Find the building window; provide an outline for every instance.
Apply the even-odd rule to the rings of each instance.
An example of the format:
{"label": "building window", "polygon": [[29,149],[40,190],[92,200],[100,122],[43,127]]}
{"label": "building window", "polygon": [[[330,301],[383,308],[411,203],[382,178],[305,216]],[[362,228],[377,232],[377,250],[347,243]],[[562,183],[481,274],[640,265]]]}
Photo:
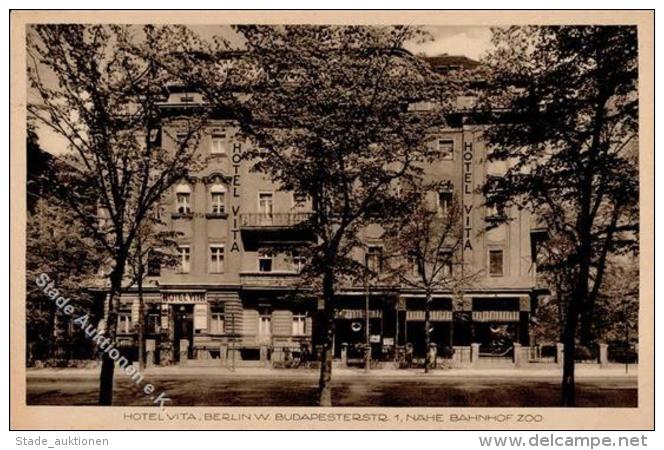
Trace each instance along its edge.
{"label": "building window", "polygon": [[503,250],[489,250],[489,275],[493,277],[503,277]]}
{"label": "building window", "polygon": [[299,193],[295,192],[292,194],[293,204],[293,208],[296,208],[301,209],[306,207],[307,197],[307,195],[303,193]]}
{"label": "building window", "polygon": [[260,313],[259,317],[258,332],[259,339],[266,339],[270,337],[272,329],[271,328],[271,314],[269,310],[265,310]]}
{"label": "building window", "polygon": [[131,313],[126,313],[122,312],[118,314],[117,321],[117,332],[120,334],[127,334],[131,333],[132,329],[131,317]]}
{"label": "building window", "polygon": [[294,272],[299,273],[303,270],[306,263],[306,257],[301,254],[297,251],[296,250],[291,252],[291,261],[292,269]]}
{"label": "building window", "polygon": [[369,245],[366,252],[365,257],[365,262],[367,269],[375,273],[383,272],[383,266],[382,247],[374,245]]}
{"label": "building window", "polygon": [[224,270],[224,245],[210,245],[210,272],[215,273],[222,273]]}
{"label": "building window", "polygon": [[210,188],[211,202],[211,214],[223,214],[226,212],[225,207],[225,197],[226,189],[223,185],[219,184],[215,184]]}
{"label": "building window", "polygon": [[443,251],[439,253],[439,274],[445,277],[451,277],[453,274],[453,253],[448,251]]}
{"label": "building window", "polygon": [[159,312],[149,312],[146,317],[146,325],[145,332],[148,334],[154,334],[159,333],[160,329],[160,324],[161,316]]}
{"label": "building window", "polygon": [[258,253],[258,268],[259,272],[272,272],[273,258],[272,253],[263,251]]}
{"label": "building window", "polygon": [[491,205],[487,205],[485,208],[485,218],[489,220],[494,220],[499,219],[505,217],[505,205],[496,203]]}
{"label": "building window", "polygon": [[445,215],[449,213],[451,209],[453,200],[453,192],[449,190],[443,190],[438,192],[437,201],[437,210],[439,215]]}
{"label": "building window", "polygon": [[177,212],[181,214],[188,214],[191,212],[190,199],[190,193],[177,193]]}
{"label": "building window", "polygon": [[292,336],[304,336],[306,333],[306,324],[307,314],[302,312],[293,312],[292,329]]}
{"label": "building window", "polygon": [[209,329],[210,334],[222,334],[225,332],[224,323],[224,314],[223,307],[217,306],[211,306],[210,318]]}
{"label": "building window", "polygon": [[176,209],[179,214],[191,214],[191,188],[185,184],[181,184],[176,189]]}
{"label": "building window", "polygon": [[189,273],[190,269],[191,250],[189,246],[179,246],[180,272],[183,273]]}
{"label": "building window", "polygon": [[420,258],[414,253],[410,253],[408,256],[408,260],[411,273],[411,276],[415,277],[419,277],[421,275],[419,269],[419,264]]}
{"label": "building window", "polygon": [[148,253],[147,262],[147,276],[160,276],[161,268],[161,257],[160,259],[161,254],[159,250],[155,249],[151,249]]}
{"label": "building window", "polygon": [[210,154],[217,155],[226,155],[227,153],[228,136],[226,131],[215,131],[211,136],[211,141]]}
{"label": "building window", "polygon": [[260,192],[259,195],[259,211],[264,221],[268,221],[271,222],[273,213],[273,193],[269,192]]}
{"label": "building window", "polygon": [[453,160],[454,152],[454,141],[450,139],[438,139],[438,149],[441,160]]}
{"label": "building window", "polygon": [[156,222],[161,222],[163,214],[163,209],[162,205],[158,205],[154,207],[153,216]]}

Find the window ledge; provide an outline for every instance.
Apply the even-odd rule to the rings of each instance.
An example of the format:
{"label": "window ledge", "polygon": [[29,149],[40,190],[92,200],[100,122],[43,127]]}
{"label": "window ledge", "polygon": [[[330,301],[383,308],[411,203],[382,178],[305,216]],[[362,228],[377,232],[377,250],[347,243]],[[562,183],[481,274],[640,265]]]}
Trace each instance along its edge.
{"label": "window ledge", "polygon": [[172,213],[171,217],[173,218],[171,219],[185,219],[189,220],[193,219],[193,213]]}

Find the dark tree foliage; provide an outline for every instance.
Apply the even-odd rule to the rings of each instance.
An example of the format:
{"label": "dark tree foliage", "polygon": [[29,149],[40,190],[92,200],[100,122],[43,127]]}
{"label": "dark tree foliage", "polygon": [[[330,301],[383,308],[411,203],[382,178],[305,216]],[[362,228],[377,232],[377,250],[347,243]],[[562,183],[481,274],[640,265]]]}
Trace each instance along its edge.
{"label": "dark tree foliage", "polygon": [[[137,237],[164,193],[196,167],[195,150],[205,114],[162,117],[160,105],[165,99],[173,79],[149,59],[143,58],[133,51],[136,44],[151,49],[151,55],[170,55],[182,47],[188,36],[178,32],[179,28],[163,27],[158,35],[152,26],[137,27],[102,25],[37,25],[28,29],[28,79],[35,99],[26,106],[30,119],[60,135],[68,144],[68,150],[46,175],[50,196],[87,230],[107,258],[108,313],[105,334],[113,342],[115,338],[117,315],[116,304],[123,289],[127,269]],[[112,404],[114,362],[104,351],[100,379],[99,403],[106,406]],[[160,132],[166,122],[180,130],[177,137]],[[167,149],[160,146],[163,139],[175,140],[175,148]]]}
{"label": "dark tree foliage", "polygon": [[492,149],[489,159],[509,161],[510,168],[504,177],[489,180],[484,188],[489,204],[517,205],[536,214],[559,245],[547,254],[540,266],[543,270],[564,272],[565,317],[564,332],[565,356],[562,395],[563,406],[574,406],[574,348],[580,323],[580,339],[584,344],[590,340],[596,300],[603,283],[607,259],[613,255],[638,251],[638,156],[637,29],[629,26],[576,26],[542,27],[526,26],[492,30],[495,48],[486,61],[490,72],[482,105],[493,123],[487,130],[486,138]]}
{"label": "dark tree foliage", "polygon": [[[197,64],[195,71],[182,74],[183,78],[203,91],[210,102],[219,108],[233,110],[241,130],[254,144],[244,155],[256,171],[266,174],[283,189],[307,195],[313,203],[313,215],[306,225],[313,231],[315,239],[308,251],[309,260],[306,271],[324,301],[317,318],[322,330],[321,341],[320,405],[331,405],[331,378],[336,294],[339,282],[355,273],[358,264],[351,259],[351,250],[359,246],[358,231],[370,223],[377,223],[400,215],[404,206],[394,194],[396,182],[402,180],[416,181],[421,175],[420,162],[436,156],[426,150],[425,139],[441,123],[453,97],[451,88],[444,89],[439,78],[424,61],[403,50],[405,41],[424,37],[419,30],[405,27],[336,26],[238,26],[234,29],[243,37],[242,52],[233,52],[220,40],[209,46],[203,61],[208,60],[207,71],[200,69],[206,64]],[[431,108],[418,110],[412,106],[429,101]]]}

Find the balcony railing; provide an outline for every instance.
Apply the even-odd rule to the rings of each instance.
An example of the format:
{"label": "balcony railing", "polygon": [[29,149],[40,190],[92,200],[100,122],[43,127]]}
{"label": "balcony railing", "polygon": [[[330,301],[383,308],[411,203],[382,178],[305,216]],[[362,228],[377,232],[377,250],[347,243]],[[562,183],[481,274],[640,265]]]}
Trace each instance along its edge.
{"label": "balcony railing", "polygon": [[274,272],[240,272],[240,279],[243,286],[256,287],[292,287],[299,281],[299,274],[294,271],[276,271]]}
{"label": "balcony railing", "polygon": [[241,228],[280,228],[287,228],[297,226],[305,222],[311,217],[311,213],[298,212],[300,213],[273,213],[269,214],[263,213],[249,213],[241,214],[240,219]]}

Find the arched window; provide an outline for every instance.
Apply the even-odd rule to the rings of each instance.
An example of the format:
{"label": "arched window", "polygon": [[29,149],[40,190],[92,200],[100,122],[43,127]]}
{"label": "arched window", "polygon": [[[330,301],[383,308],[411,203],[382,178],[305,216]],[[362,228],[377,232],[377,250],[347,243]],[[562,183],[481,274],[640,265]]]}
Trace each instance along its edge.
{"label": "arched window", "polygon": [[181,184],[176,187],[176,209],[178,213],[183,214],[191,214],[191,187],[187,184]]}
{"label": "arched window", "polygon": [[209,190],[210,194],[210,205],[212,214],[224,214],[226,211],[225,202],[226,204],[226,187],[222,184],[216,183],[211,186]]}

